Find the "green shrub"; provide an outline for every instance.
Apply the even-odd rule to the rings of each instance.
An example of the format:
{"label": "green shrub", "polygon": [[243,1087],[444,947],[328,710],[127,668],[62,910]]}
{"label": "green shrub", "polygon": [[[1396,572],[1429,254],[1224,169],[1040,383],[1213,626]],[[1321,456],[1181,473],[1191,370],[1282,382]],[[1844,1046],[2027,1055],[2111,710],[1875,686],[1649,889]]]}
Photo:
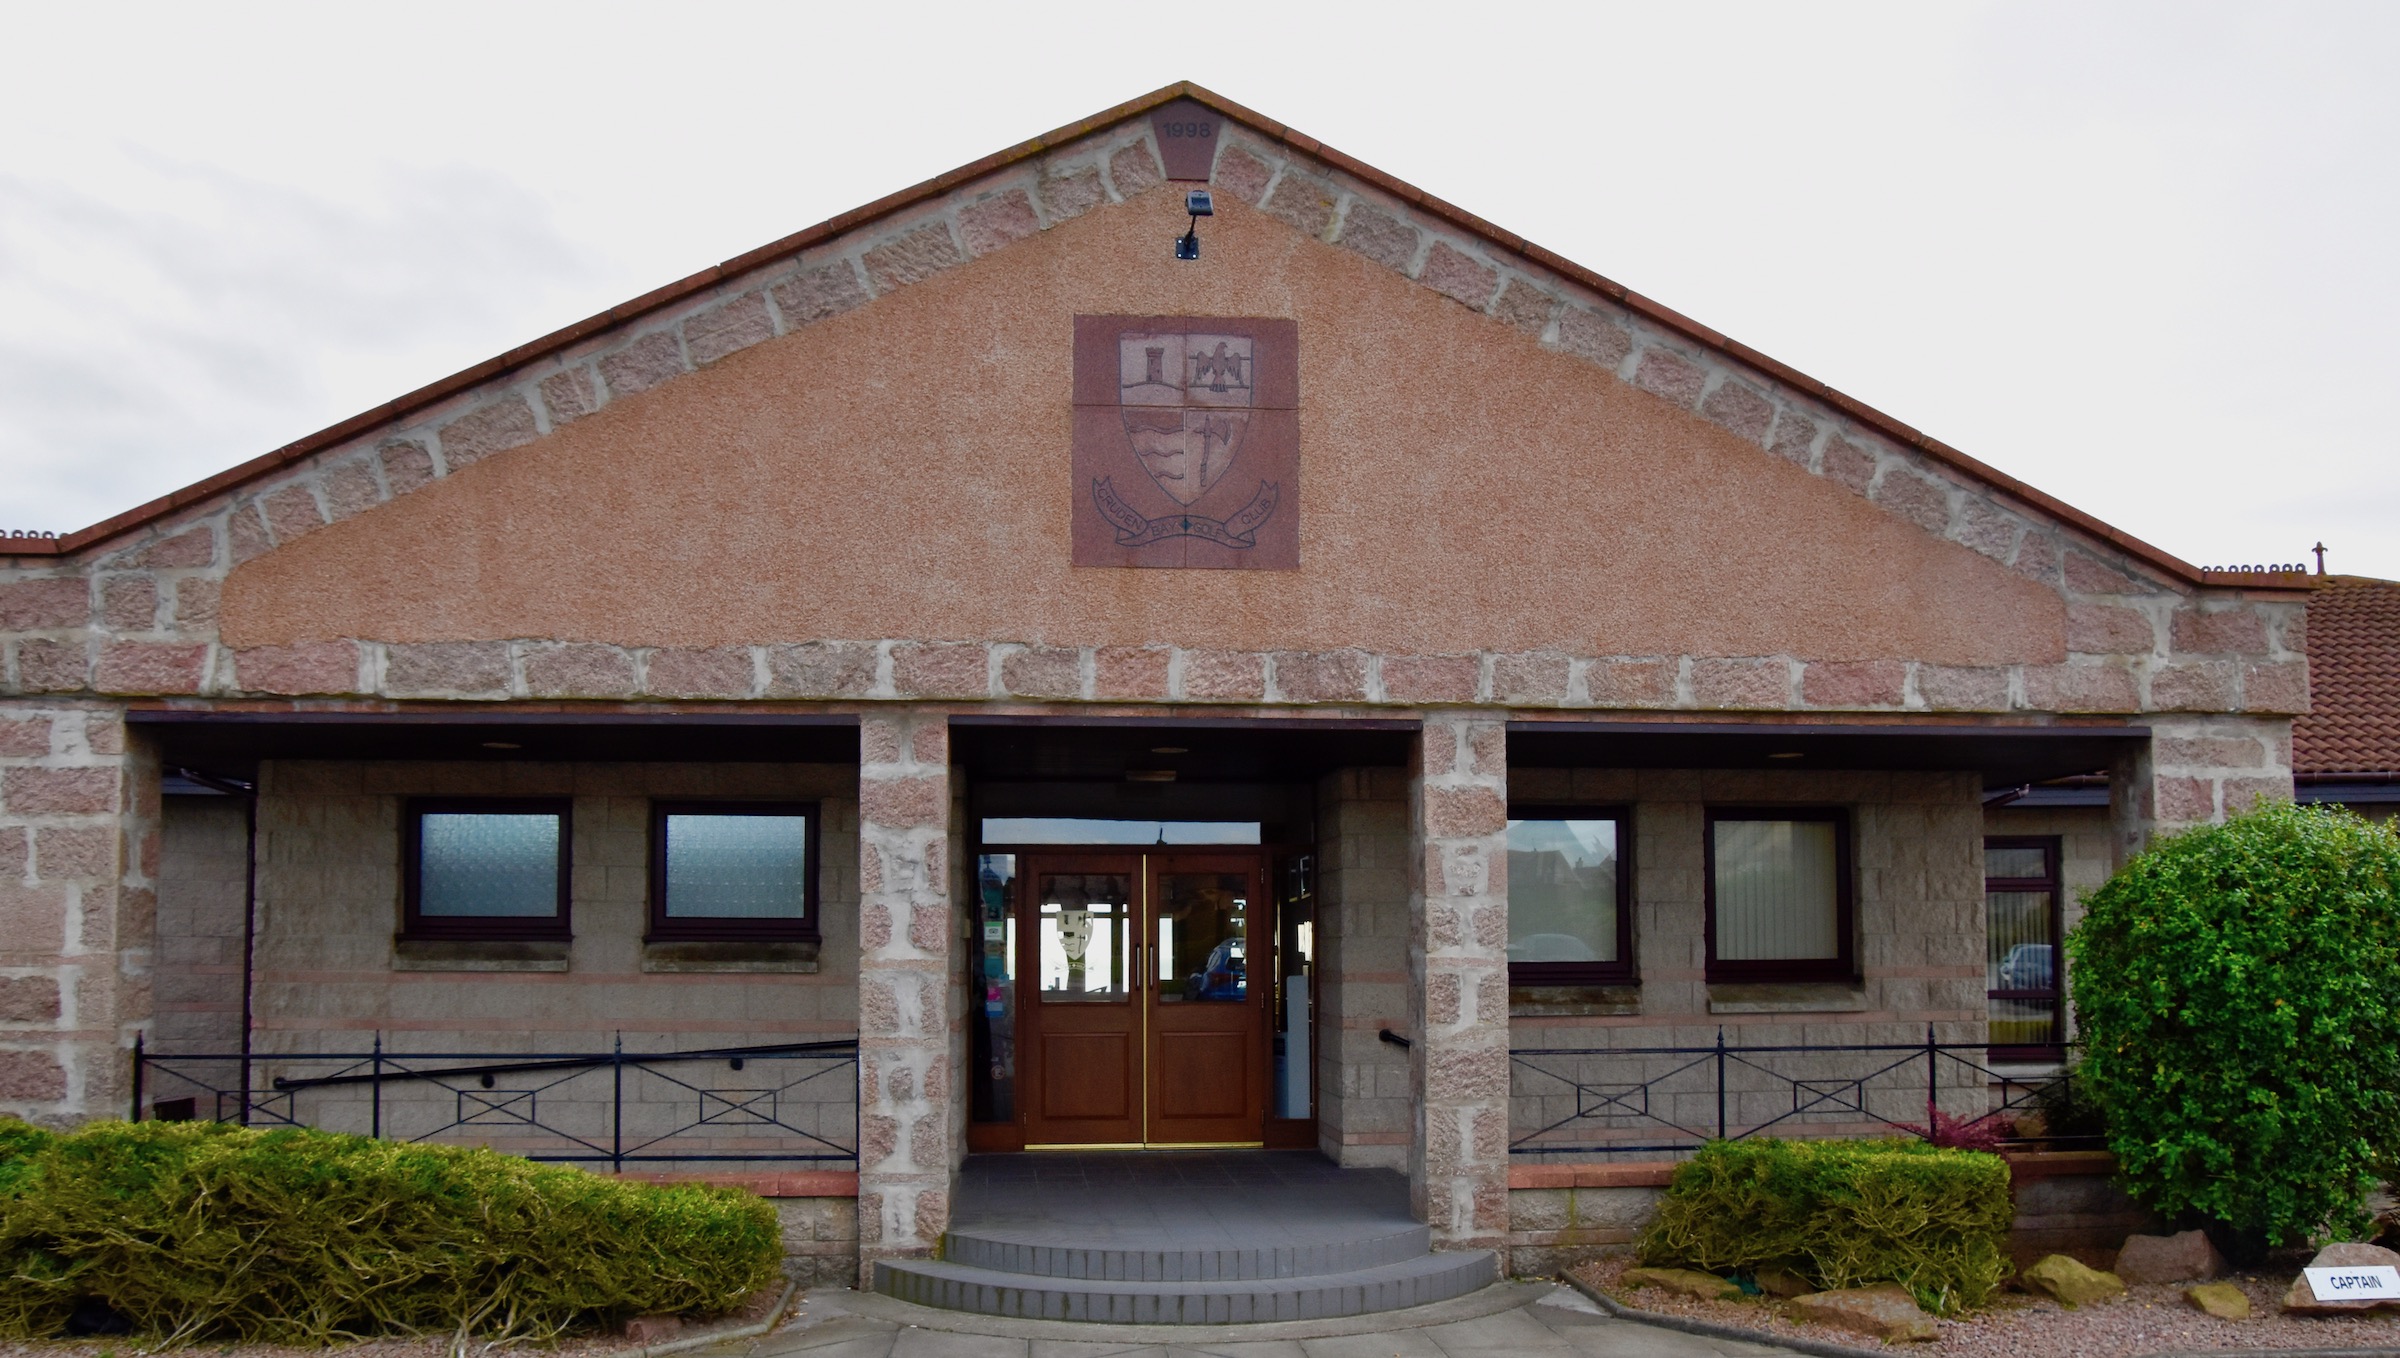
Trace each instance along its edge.
{"label": "green shrub", "polygon": [[780,1257],[780,1234],[770,1205],[739,1190],[632,1184],[477,1149],[399,1143],[301,1130],[247,1131],[210,1123],[95,1123],[70,1134],[50,1134],[0,1119],[0,1338],[55,1336],[80,1300],[99,1300],[130,1320],[138,1331],[170,1344],[210,1339],[319,1344],[354,1337],[430,1331],[537,1340],[646,1313],[704,1314],[726,1310],[772,1279]]}
{"label": "green shrub", "polygon": [[1913,1140],[1791,1141],[1762,1139],[1710,1143],[1676,1169],[1658,1212],[1636,1246],[1644,1263],[1731,1274],[1783,1268],[1827,1290],[1893,1281],[1907,1287],[1928,1310],[1947,1315],[1984,1304],[2011,1270],[2004,1239],[2013,1219],[2008,1166],[1995,1154],[1941,1149]]}
{"label": "green shrub", "polygon": [[2347,811],[2270,803],[2246,815],[2161,840],[2086,900],[2087,916],[2069,940],[2075,1008],[2087,1050],[2078,1072],[2104,1109],[2122,1179],[2138,1202],[2174,1222],[2214,1225],[2237,1253],[2363,1229],[2374,1164],[2400,1148],[2400,837]]}

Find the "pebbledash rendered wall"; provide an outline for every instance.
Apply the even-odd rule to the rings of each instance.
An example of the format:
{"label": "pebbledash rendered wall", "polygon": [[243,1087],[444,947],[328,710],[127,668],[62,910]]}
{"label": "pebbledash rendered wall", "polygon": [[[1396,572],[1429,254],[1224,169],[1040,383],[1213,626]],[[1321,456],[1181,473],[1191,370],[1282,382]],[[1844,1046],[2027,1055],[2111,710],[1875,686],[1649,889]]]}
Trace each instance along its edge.
{"label": "pebbledash rendered wall", "polygon": [[[857,1231],[864,1256],[927,1250],[939,1239],[962,1137],[963,969],[953,965],[962,839],[947,717],[960,712],[1376,715],[1426,721],[1412,769],[1338,775],[1319,791],[1328,862],[1324,1136],[1346,1162],[1401,1164],[1445,1243],[1506,1242],[1510,1112],[1503,831],[1507,798],[1552,775],[1507,770],[1505,721],[1571,713],[1856,721],[2140,719],[2157,739],[2114,771],[2113,849],[2290,789],[2288,717],[2307,706],[2303,593],[2286,580],[2202,577],[1774,363],[1256,115],[1182,88],[1073,127],[693,278],[128,516],[55,542],[0,538],[0,1109],[60,1121],[121,1110],[131,1039],[162,1021],[222,1024],[204,996],[153,997],[162,845],[158,762],[122,718],[128,704],[365,707],[514,703],[860,713],[855,892],[862,1157]],[[1287,573],[1069,570],[1063,488],[1068,322],[1083,313],[1293,316],[1302,334],[1303,568]],[[1224,116],[1208,261],[1199,270],[1164,259],[1162,228],[1183,226],[1146,115],[1169,98],[1197,98]],[[1971,788],[1858,787],[1862,818],[1972,839]],[[1868,987],[1869,1014],[1955,1014],[1963,977],[1888,970]],[[223,853],[177,834],[173,918],[195,923],[223,904]],[[1700,1012],[1662,916],[1658,986],[1639,1018]],[[1636,784],[1638,843],[1708,794]],[[1962,861],[1922,865],[1927,907],[1951,912]],[[741,981],[641,973],[638,984],[683,996]],[[175,954],[223,967],[222,935],[196,934]],[[971,433],[972,476],[925,458]],[[1405,1053],[1374,1038],[1391,1014],[1419,1040]],[[335,994],[392,997],[422,980],[350,984]],[[1965,946],[1894,966],[1966,967]]]}

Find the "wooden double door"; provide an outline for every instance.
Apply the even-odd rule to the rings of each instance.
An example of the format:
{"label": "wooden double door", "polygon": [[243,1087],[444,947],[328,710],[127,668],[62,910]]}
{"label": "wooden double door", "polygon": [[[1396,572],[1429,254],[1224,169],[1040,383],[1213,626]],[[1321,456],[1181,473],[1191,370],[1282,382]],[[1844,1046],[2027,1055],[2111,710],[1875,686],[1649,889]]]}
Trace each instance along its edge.
{"label": "wooden double door", "polygon": [[1272,911],[1263,856],[1254,851],[1028,853],[1023,859],[1016,902],[1018,937],[1029,942],[1018,972],[1019,1096],[1026,1145],[1258,1145],[1264,1133],[1271,1062],[1267,1016],[1271,995]]}

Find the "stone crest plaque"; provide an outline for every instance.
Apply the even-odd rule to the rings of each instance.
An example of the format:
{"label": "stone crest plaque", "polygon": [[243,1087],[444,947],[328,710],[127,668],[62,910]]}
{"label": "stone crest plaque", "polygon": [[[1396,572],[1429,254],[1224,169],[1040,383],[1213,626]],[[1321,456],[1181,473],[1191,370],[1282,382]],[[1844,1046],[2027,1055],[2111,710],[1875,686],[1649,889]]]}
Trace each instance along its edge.
{"label": "stone crest plaque", "polygon": [[1074,360],[1072,563],[1077,566],[1290,569],[1298,567],[1297,350],[1294,321],[1254,318],[1083,316],[1075,319]]}

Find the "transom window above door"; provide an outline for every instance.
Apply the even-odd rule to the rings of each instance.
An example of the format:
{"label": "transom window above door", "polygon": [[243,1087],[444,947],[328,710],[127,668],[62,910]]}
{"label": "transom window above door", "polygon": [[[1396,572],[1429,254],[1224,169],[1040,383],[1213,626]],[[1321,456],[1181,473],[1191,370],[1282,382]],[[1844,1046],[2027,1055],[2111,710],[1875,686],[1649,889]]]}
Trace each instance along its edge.
{"label": "transom window above door", "polygon": [[1506,828],[1510,980],[1513,985],[1588,985],[1634,980],[1628,813],[1622,807],[1514,806]]}

